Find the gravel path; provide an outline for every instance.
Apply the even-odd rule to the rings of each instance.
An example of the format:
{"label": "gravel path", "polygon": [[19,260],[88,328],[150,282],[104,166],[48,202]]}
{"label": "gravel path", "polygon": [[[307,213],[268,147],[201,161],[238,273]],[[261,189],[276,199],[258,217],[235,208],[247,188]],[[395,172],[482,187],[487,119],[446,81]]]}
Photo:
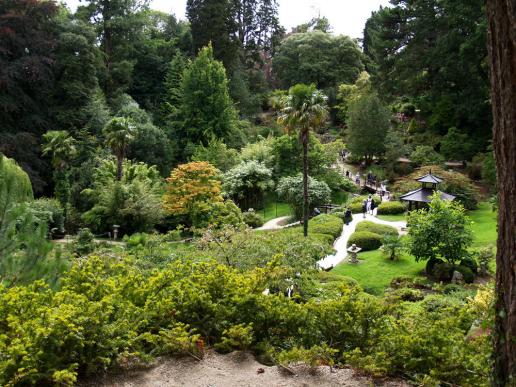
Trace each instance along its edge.
{"label": "gravel path", "polygon": [[299,222],[294,223],[286,225],[286,222],[293,216],[285,216],[281,217],[275,218],[265,223],[260,227],[255,229],[258,230],[275,230],[283,228],[287,226],[291,226],[297,224],[299,224]]}
{"label": "gravel path", "polygon": [[355,376],[352,369],[336,369],[331,373],[329,367],[318,367],[315,373],[310,373],[306,366],[296,366],[290,368],[296,373],[294,376],[275,366],[270,367],[258,363],[251,354],[240,352],[234,352],[223,356],[213,351],[209,351],[202,361],[198,361],[191,358],[163,359],[153,368],[135,371],[128,371],[118,375],[109,375],[86,382],[79,383],[81,387],[212,387],[306,387],[311,386],[324,387],[341,386],[356,387],[369,386],[402,387],[409,386],[401,381],[388,381],[380,383],[375,383],[369,378]]}

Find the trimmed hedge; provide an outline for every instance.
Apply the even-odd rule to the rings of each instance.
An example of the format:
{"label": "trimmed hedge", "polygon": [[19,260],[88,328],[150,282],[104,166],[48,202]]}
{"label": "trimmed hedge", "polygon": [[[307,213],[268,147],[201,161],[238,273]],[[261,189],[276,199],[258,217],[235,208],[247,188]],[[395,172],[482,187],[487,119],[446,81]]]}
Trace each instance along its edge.
{"label": "trimmed hedge", "polygon": [[393,235],[397,236],[398,234],[397,229],[391,226],[375,223],[371,221],[363,221],[358,223],[355,229],[356,232],[366,231],[381,235],[382,237],[386,235]]}
{"label": "trimmed hedge", "polygon": [[347,243],[348,247],[354,244],[363,249],[361,251],[367,251],[379,249],[382,244],[382,236],[378,234],[372,232],[366,231],[359,231],[353,233],[350,237]]}
{"label": "trimmed hedge", "polygon": [[404,204],[400,202],[396,201],[392,201],[388,202],[382,202],[378,207],[377,214],[380,215],[390,215],[401,214],[405,212],[406,208]]}
{"label": "trimmed hedge", "polygon": [[341,235],[344,222],[338,216],[326,214],[322,214],[315,217],[310,220],[308,225],[310,233],[329,234],[336,238]]}

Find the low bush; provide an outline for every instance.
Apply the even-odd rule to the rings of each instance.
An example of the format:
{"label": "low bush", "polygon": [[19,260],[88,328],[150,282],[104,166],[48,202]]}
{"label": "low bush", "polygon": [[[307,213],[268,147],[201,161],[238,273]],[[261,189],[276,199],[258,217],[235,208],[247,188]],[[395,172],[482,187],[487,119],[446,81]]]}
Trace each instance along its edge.
{"label": "low bush", "polygon": [[477,273],[478,271],[478,264],[474,257],[467,257],[463,259],[462,259],[460,263],[460,266],[464,266],[469,268],[473,274]]}
{"label": "low bush", "polygon": [[382,244],[382,236],[378,234],[367,231],[359,231],[352,234],[348,240],[347,245],[348,247],[354,244],[362,249],[362,251],[367,251],[379,249]]}
{"label": "low bush", "polygon": [[462,274],[465,283],[470,283],[474,282],[475,276],[475,275],[472,270],[468,267],[466,266],[460,265],[454,268],[454,270],[455,270]]}
{"label": "low bush", "polygon": [[327,234],[331,235],[335,238],[341,235],[343,226],[343,220],[337,216],[326,214],[322,214],[310,219],[308,227],[310,232],[322,234]]}
{"label": "low bush", "polygon": [[393,235],[397,236],[398,232],[396,228],[388,225],[379,224],[371,221],[363,221],[358,223],[355,229],[356,232],[366,231],[381,235],[382,236],[389,235]]}
{"label": "low bush", "polygon": [[440,261],[434,265],[433,270],[430,275],[435,279],[439,281],[450,281],[452,278],[454,269],[454,265],[448,262],[446,262]]}
{"label": "low bush", "polygon": [[401,214],[405,212],[406,211],[406,207],[403,203],[396,201],[391,201],[387,202],[382,202],[378,207],[377,214],[380,215],[392,215]]}
{"label": "low bush", "polygon": [[73,247],[75,252],[80,256],[86,255],[94,251],[95,247],[94,235],[89,228],[81,228],[78,233],[76,240]]}
{"label": "low bush", "polygon": [[244,223],[248,225],[249,227],[254,228],[260,227],[264,224],[264,220],[262,216],[253,210],[251,208],[250,210],[245,212],[242,214]]}
{"label": "low bush", "polygon": [[39,198],[28,204],[29,209],[33,211],[35,216],[40,220],[46,222],[49,230],[56,229],[57,232],[64,233],[64,211],[59,201],[55,199],[43,198]]}
{"label": "low bush", "polygon": [[390,302],[397,301],[404,301],[413,302],[420,301],[424,299],[424,293],[420,290],[405,287],[397,289],[391,291],[387,294],[387,298]]}

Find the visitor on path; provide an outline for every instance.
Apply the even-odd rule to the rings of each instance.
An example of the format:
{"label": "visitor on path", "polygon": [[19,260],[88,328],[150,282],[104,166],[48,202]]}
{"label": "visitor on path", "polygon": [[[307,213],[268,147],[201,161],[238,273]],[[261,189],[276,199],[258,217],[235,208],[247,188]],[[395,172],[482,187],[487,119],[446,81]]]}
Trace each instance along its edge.
{"label": "visitor on path", "polygon": [[371,215],[374,215],[374,210],[376,207],[377,206],[376,203],[372,197],[371,199]]}
{"label": "visitor on path", "polygon": [[368,201],[366,200],[364,200],[362,206],[363,218],[366,218],[367,208]]}
{"label": "visitor on path", "polygon": [[350,174],[349,170],[346,170],[345,174],[346,178],[350,179]]}
{"label": "visitor on path", "polygon": [[373,177],[373,175],[371,171],[369,171],[367,175],[367,180],[368,184],[371,184]]}
{"label": "visitor on path", "polygon": [[316,207],[315,206],[314,211],[315,216],[322,214],[321,213],[321,211]]}
{"label": "visitor on path", "polygon": [[352,213],[348,206],[345,211],[344,220],[345,224],[348,225],[352,220]]}
{"label": "visitor on path", "polygon": [[372,206],[372,199],[370,194],[368,198],[367,197],[366,206],[366,212],[369,213],[371,212]]}
{"label": "visitor on path", "polygon": [[358,171],[355,176],[355,181],[357,185],[360,185],[360,175]]}
{"label": "visitor on path", "polygon": [[383,198],[386,192],[386,187],[384,183],[382,182],[380,186],[381,196],[381,198]]}

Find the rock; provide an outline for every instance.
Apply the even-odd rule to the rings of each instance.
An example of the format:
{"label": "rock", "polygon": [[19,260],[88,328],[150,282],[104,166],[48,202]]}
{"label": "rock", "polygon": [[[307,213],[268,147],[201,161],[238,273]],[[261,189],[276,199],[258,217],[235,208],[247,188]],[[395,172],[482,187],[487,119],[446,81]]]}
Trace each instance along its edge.
{"label": "rock", "polygon": [[463,275],[459,272],[458,271],[454,271],[452,276],[451,283],[456,284],[462,284],[464,283],[464,279]]}

